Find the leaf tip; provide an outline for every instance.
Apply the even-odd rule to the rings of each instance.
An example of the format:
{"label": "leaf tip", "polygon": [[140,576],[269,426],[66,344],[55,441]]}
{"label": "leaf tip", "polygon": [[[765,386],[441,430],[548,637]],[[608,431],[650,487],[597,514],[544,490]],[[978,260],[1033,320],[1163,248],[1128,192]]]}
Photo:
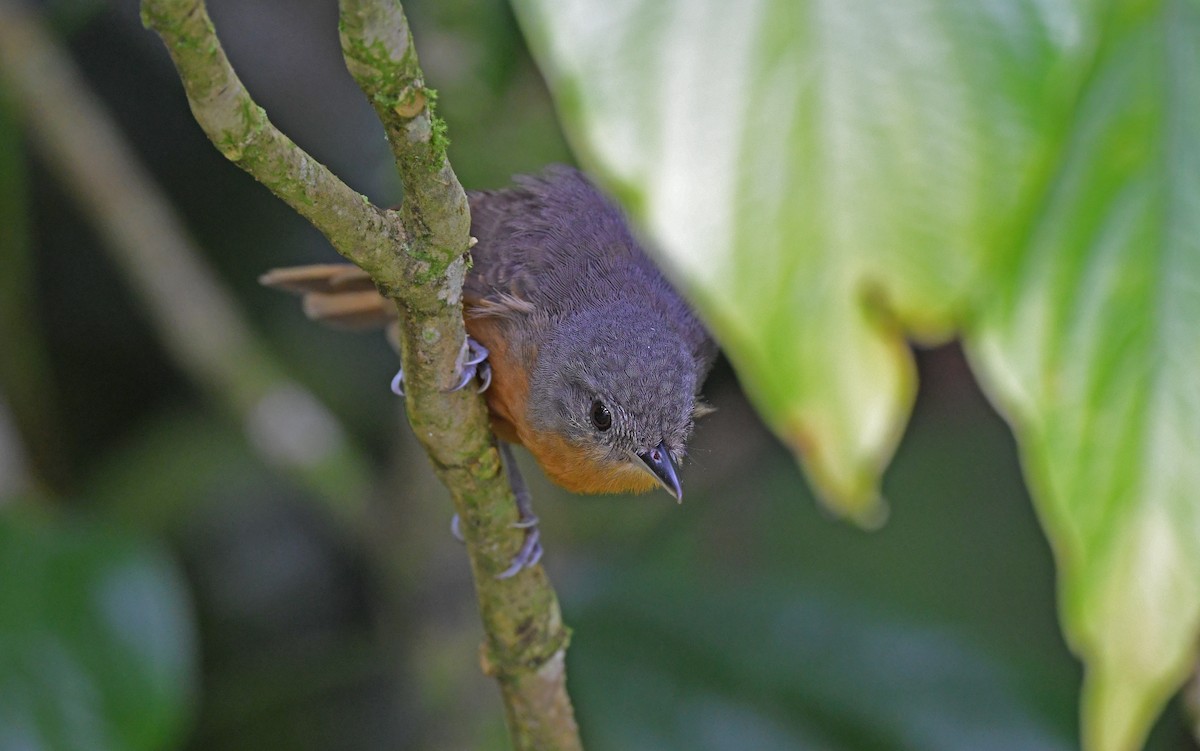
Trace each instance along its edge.
{"label": "leaf tip", "polygon": [[1121,526],[1110,536],[1110,548],[1088,552],[1091,565],[1076,571],[1064,570],[1064,629],[1087,667],[1082,696],[1082,746],[1089,751],[1127,751],[1140,748],[1160,711],[1191,673],[1198,657],[1195,636],[1200,619],[1200,600],[1191,538],[1176,518],[1159,507],[1138,507],[1135,514],[1123,517]]}
{"label": "leaf tip", "polygon": [[813,432],[801,423],[795,421],[783,434],[783,438],[810,478],[821,503],[837,516],[848,519],[863,529],[876,530],[883,526],[889,515],[888,506],[879,489],[880,470],[874,460],[840,456],[834,451],[829,451],[815,436]]}

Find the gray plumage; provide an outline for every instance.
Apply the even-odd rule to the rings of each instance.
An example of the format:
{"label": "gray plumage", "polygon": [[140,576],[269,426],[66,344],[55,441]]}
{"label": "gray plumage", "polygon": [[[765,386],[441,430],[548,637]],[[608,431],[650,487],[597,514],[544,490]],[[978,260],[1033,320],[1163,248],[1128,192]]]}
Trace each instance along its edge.
{"label": "gray plumage", "polygon": [[[473,234],[478,240],[464,290],[468,304],[505,317],[505,339],[532,361],[529,418],[537,428],[563,431],[577,440],[595,441],[612,454],[646,450],[662,440],[677,460],[682,455],[696,409],[696,397],[715,356],[716,347],[703,326],[643,251],[619,209],[575,169],[555,165],[538,176],[518,177],[514,188],[470,194]],[[589,406],[599,397],[613,412],[613,429],[599,435],[589,420]]]}

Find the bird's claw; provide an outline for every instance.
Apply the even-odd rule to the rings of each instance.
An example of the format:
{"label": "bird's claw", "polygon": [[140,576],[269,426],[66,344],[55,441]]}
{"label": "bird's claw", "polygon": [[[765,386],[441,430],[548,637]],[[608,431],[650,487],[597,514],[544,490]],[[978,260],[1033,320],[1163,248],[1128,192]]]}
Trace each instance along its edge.
{"label": "bird's claw", "polygon": [[[540,540],[540,532],[537,527],[538,520],[536,516],[528,516],[519,519],[510,526],[527,530],[522,546],[510,563],[509,567],[495,577],[499,579],[505,579],[513,577],[522,570],[538,563],[542,557],[544,550]],[[461,543],[465,543],[465,538],[461,530],[461,517],[456,513],[452,518],[450,526],[452,535]]]}
{"label": "bird's claw", "polygon": [[510,525],[512,528],[521,529],[529,529],[537,526],[539,519],[537,516],[530,515],[528,516],[523,516],[517,521]]}
{"label": "bird's claw", "polygon": [[490,353],[481,343],[468,336],[463,345],[463,351],[460,355],[462,362],[460,369],[460,380],[449,392],[454,392],[462,389],[477,375],[481,383],[477,393],[485,392],[490,385],[492,376],[490,364],[486,361]]}
{"label": "bird's claw", "polygon": [[[482,393],[490,387],[492,379],[492,369],[487,360],[490,353],[487,348],[472,338],[468,336],[463,345],[463,351],[460,357],[462,364],[459,368],[460,378],[454,387],[448,390],[451,394],[465,387],[474,378],[478,377],[481,383],[477,393]],[[401,367],[391,381],[390,385],[392,392],[401,397],[405,396],[404,387],[404,371]]]}
{"label": "bird's claw", "polygon": [[506,444],[501,443],[514,492],[518,514],[518,519],[511,526],[525,531],[525,536],[521,548],[513,558],[508,568],[496,576],[498,580],[512,577],[521,571],[537,564],[542,557],[544,551],[540,541],[540,531],[537,525],[539,520],[532,510],[531,498],[509,449]]}
{"label": "bird's claw", "polygon": [[[540,532],[536,525],[536,517],[530,525],[524,527],[526,531],[525,538],[521,548],[512,560],[509,567],[495,577],[499,580],[510,578],[525,569],[536,565],[542,557],[544,551],[540,541]],[[522,526],[520,521],[513,526]]]}

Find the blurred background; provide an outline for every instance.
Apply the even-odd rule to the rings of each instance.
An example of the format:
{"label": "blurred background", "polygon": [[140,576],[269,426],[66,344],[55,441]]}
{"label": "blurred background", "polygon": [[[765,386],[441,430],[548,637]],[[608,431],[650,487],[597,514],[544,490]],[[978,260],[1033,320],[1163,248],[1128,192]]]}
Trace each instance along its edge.
{"label": "blurred background", "polygon": [[[87,210],[76,183],[31,135],[18,98],[0,94],[0,749],[504,749],[507,745],[498,692],[478,667],[479,628],[465,555],[448,531],[452,510],[386,386],[398,363],[381,336],[333,332],[305,321],[295,299],[258,287],[255,277],[272,266],[338,260],[318,233],[213,149],[194,122],[162,43],[140,25],[136,0],[55,0],[33,4],[196,244],[191,264],[161,264],[123,252]],[[858,531],[821,513],[790,455],[763,429],[726,364],[718,364],[706,392],[718,411],[699,426],[683,476],[687,502],[678,507],[666,496],[581,498],[558,491],[521,455],[543,528],[547,566],[574,634],[568,660],[569,682],[586,744],[592,749],[1063,749],[1076,747],[1079,669],[1056,628],[1052,560],[1023,487],[1011,435],[977,390],[956,346],[917,352],[922,383],[911,425],[884,483],[891,519],[877,532]],[[405,4],[424,68],[450,130],[452,163],[467,188],[502,188],[512,175],[571,160],[550,101],[509,9],[502,0],[411,0]],[[380,127],[341,63],[334,0],[213,0],[209,7],[229,55],[251,93],[286,134],[379,205],[394,204],[401,194]],[[1195,749],[1173,704],[1151,736],[1152,749]],[[147,292],[166,274],[173,294]]]}

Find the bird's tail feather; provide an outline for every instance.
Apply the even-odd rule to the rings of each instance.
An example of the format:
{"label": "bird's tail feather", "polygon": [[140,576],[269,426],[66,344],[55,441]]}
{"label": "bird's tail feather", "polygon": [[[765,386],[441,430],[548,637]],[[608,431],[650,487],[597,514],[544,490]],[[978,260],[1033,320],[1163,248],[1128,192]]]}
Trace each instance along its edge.
{"label": "bird's tail feather", "polygon": [[312,265],[273,269],[260,276],[259,281],[265,286],[302,295],[302,307],[308,318],[342,328],[363,329],[386,327],[397,319],[395,307],[378,292],[369,276],[358,267],[348,264],[318,264]]}

